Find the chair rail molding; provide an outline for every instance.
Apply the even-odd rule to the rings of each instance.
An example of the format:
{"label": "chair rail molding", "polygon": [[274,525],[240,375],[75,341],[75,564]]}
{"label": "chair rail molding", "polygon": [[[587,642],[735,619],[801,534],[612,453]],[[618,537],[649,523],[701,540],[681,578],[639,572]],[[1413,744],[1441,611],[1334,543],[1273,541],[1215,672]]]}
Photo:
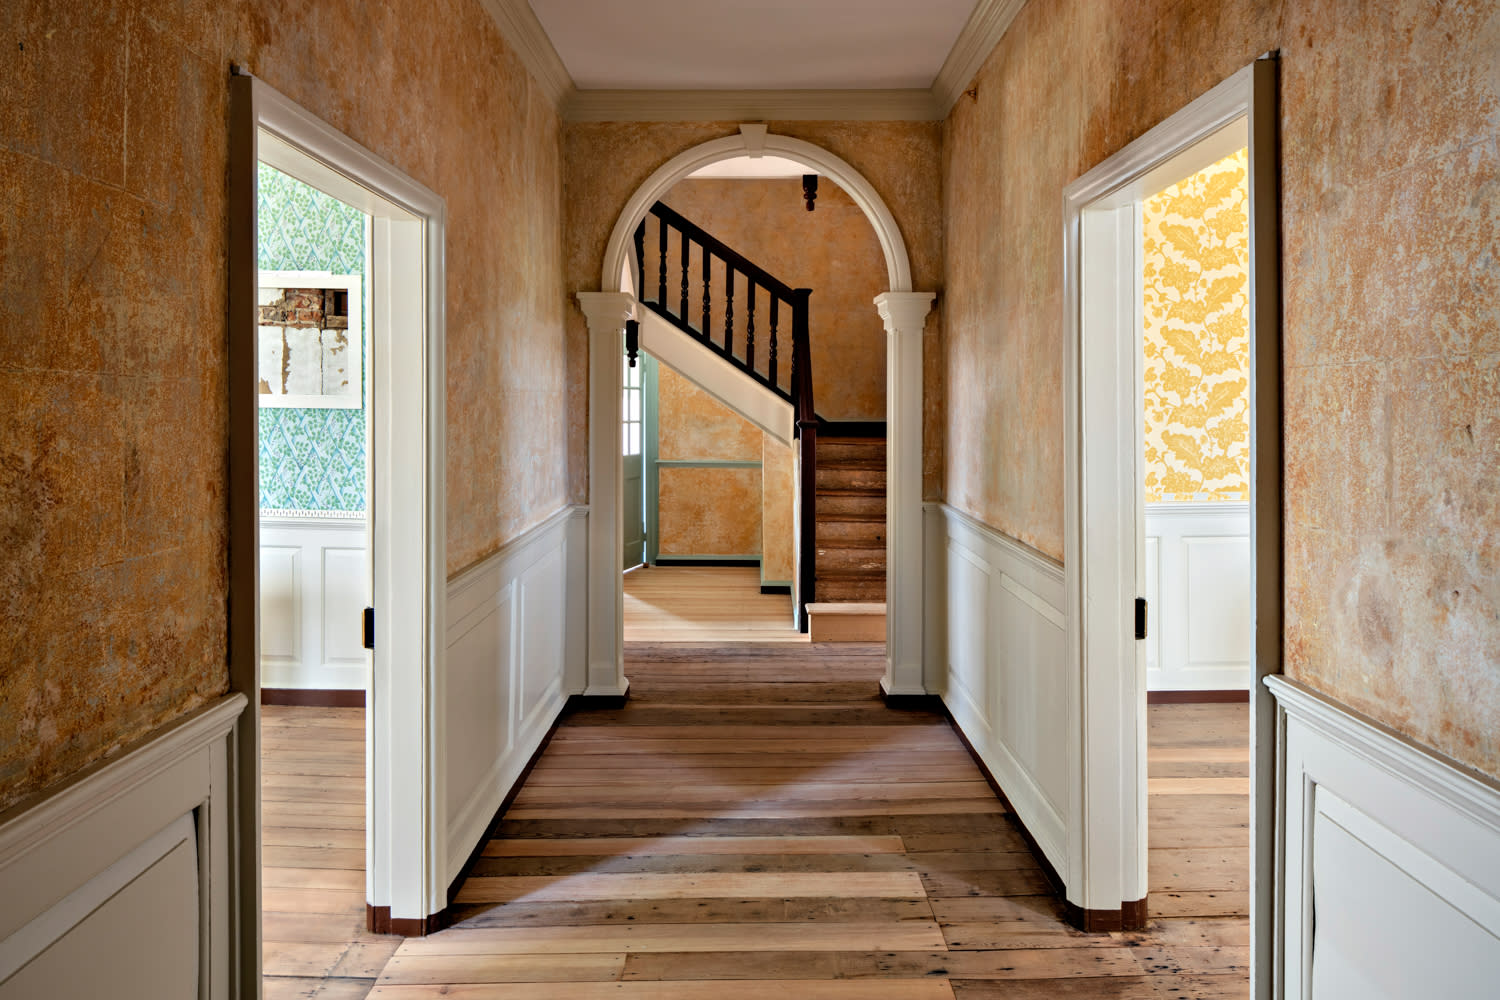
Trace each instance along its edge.
{"label": "chair rail molding", "polygon": [[1489,997],[1500,974],[1500,783],[1456,764],[1381,724],[1295,681],[1274,675],[1263,682],[1276,701],[1282,771],[1278,776],[1279,796],[1284,806],[1275,831],[1282,848],[1276,881],[1276,946],[1273,970],[1277,996],[1319,998],[1349,996],[1385,1000],[1406,996]]}

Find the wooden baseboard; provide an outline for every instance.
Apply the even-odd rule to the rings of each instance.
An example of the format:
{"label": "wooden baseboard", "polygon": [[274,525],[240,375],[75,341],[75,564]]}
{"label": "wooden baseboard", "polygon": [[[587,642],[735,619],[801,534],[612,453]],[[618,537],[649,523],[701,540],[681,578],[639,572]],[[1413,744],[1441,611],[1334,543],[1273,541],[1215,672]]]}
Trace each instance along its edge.
{"label": "wooden baseboard", "polygon": [[887,694],[882,688],[880,693],[881,699],[888,709],[903,711],[928,711],[942,714],[947,718],[947,712],[940,696],[927,694],[915,695]]}
{"label": "wooden baseboard", "polygon": [[1220,690],[1147,691],[1147,705],[1176,704],[1249,703],[1249,691],[1244,689]]}
{"label": "wooden baseboard", "polygon": [[260,693],[260,705],[331,708],[363,708],[367,705],[365,690],[338,689],[261,688]]}
{"label": "wooden baseboard", "polygon": [[791,595],[791,588],[790,584],[762,584],[760,587],[760,594]]}
{"label": "wooden baseboard", "polygon": [[372,933],[411,937],[424,936],[442,929],[447,925],[443,921],[446,910],[426,918],[391,918],[389,906],[373,906],[367,903],[366,909],[367,919],[367,929]]}

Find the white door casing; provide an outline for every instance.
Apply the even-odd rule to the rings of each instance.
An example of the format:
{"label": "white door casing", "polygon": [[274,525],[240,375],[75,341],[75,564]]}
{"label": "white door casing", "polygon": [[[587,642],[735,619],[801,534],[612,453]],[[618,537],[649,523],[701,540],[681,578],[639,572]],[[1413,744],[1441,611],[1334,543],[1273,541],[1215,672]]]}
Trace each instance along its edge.
{"label": "white door casing", "polygon": [[[1064,194],[1065,420],[1065,550],[1072,777],[1067,875],[1069,901],[1086,910],[1112,910],[1146,896],[1145,668],[1131,622],[1132,603],[1142,593],[1140,340],[1135,281],[1138,234],[1135,206],[1142,197],[1212,161],[1185,168],[1182,156],[1214,156],[1216,140],[1230,151],[1248,143],[1251,193],[1251,560],[1256,677],[1279,672],[1281,651],[1279,314],[1275,120],[1276,60],[1266,57],[1240,71],[1069,185]],[[1259,688],[1252,700],[1252,896],[1253,990],[1257,1000],[1269,996],[1275,735],[1269,694]]]}
{"label": "white door casing", "polygon": [[[258,542],[255,425],[255,169],[262,160],[372,216],[371,542],[377,557],[374,575],[375,649],[367,729],[367,901],[400,919],[423,919],[446,906],[444,814],[437,791],[444,787],[442,643],[437,639],[445,594],[444,332],[446,207],[441,197],[306,111],[263,82],[239,71],[233,82],[230,289],[231,373],[231,687],[254,695],[260,688],[256,601]],[[254,696],[236,735],[241,804],[239,836],[241,988],[251,994],[259,988],[259,713]]]}
{"label": "white door casing", "polygon": [[[875,188],[845,160],[809,142],[768,132],[766,125],[745,123],[736,134],[707,142],[681,153],[657,169],[630,198],[615,225],[606,248],[599,292],[578,292],[578,300],[590,323],[590,358],[589,693],[622,694],[629,687],[623,673],[623,589],[617,565],[620,549],[620,478],[617,441],[620,408],[618,366],[625,318],[635,315],[633,233],[650,208],[678,182],[700,168],[726,159],[774,155],[799,162],[843,188],[871,221],[886,260],[889,290],[875,300],[888,332],[887,671],[881,687],[889,694],[923,694],[922,530],[922,332],[934,293],[912,291],[909,259],[898,225]],[[613,464],[603,457],[611,450],[617,455]]]}

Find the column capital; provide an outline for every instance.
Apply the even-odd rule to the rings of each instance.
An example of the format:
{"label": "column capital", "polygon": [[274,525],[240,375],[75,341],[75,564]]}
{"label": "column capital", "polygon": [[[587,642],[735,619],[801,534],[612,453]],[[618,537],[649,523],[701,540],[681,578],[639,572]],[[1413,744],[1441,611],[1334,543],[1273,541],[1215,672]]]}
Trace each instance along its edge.
{"label": "column capital", "polygon": [[886,292],[875,297],[874,301],[888,333],[912,332],[921,333],[935,297],[935,292]]}
{"label": "column capital", "polygon": [[592,335],[617,333],[623,328],[626,321],[635,317],[635,296],[625,292],[596,292],[580,291],[575,294],[581,309],[585,315]]}

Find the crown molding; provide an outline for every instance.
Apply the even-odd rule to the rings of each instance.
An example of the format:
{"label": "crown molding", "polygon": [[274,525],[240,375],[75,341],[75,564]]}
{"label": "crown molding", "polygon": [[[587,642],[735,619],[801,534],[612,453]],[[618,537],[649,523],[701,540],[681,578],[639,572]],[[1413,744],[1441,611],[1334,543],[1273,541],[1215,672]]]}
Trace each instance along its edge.
{"label": "crown molding", "polygon": [[495,22],[507,42],[516,53],[554,107],[561,107],[575,88],[573,80],[527,0],[480,0],[483,6]]}
{"label": "crown molding", "polygon": [[939,112],[938,117],[945,118],[994,49],[1026,3],[1026,0],[979,0],[934,81],[931,91],[932,99]]}
{"label": "crown molding", "polygon": [[562,117],[569,122],[633,121],[878,120],[941,120],[943,113],[936,105],[929,89],[841,90],[574,90],[562,104]]}
{"label": "crown molding", "polygon": [[819,90],[674,90],[578,89],[527,0],[481,0],[502,34],[566,122],[633,121],[780,120],[897,120],[928,121],[944,119],[1025,5],[1026,0],[979,0],[929,90],[913,89]]}

